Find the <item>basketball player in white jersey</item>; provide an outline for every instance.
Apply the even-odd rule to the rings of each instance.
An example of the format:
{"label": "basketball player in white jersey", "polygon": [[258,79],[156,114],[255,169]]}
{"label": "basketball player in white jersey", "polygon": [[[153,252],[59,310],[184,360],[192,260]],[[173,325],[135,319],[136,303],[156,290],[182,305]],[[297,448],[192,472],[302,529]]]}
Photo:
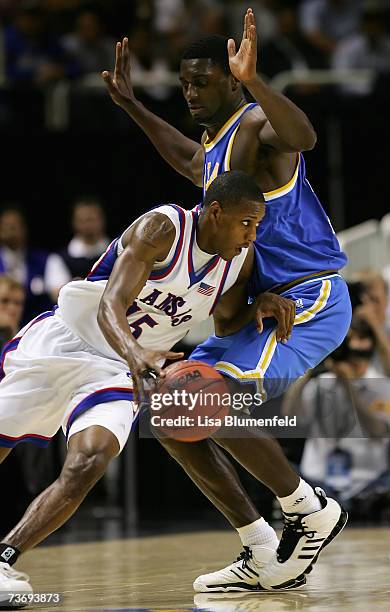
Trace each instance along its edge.
{"label": "basketball player in white jersey", "polygon": [[[0,544],[0,605],[7,601],[7,592],[32,590],[27,577],[12,568],[20,553],[30,549],[67,521],[105,470],[110,460],[122,451],[137,413],[134,390],[144,372],[153,369],[163,377],[162,365],[165,361],[182,357],[182,353],[171,352],[171,347],[185,335],[192,325],[208,317],[221,297],[225,315],[233,316],[237,307],[245,306],[245,288],[252,269],[253,257],[252,242],[265,210],[263,197],[259,188],[248,175],[239,171],[221,174],[208,191],[203,210],[195,213],[174,205],[160,206],[141,216],[118,239],[114,240],[84,280],[70,282],[60,291],[58,308],[37,317],[6,345],[1,362],[3,378],[0,384],[0,460],[4,459],[17,443],[28,440],[45,447],[61,426],[68,439],[68,451],[62,471],[57,480],[32,502],[22,519]],[[200,283],[205,283],[214,291],[199,292]],[[288,301],[277,296],[279,302],[289,308]],[[280,317],[282,327],[286,317],[283,312]],[[287,336],[290,329],[281,334]]]}

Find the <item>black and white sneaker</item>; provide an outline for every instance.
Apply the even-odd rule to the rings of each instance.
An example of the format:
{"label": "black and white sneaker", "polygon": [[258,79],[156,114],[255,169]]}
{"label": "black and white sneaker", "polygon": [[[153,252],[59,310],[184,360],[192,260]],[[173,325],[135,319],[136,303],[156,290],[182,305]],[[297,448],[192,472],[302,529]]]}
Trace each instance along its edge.
{"label": "black and white sneaker", "polygon": [[306,515],[296,514],[284,514],[285,524],[279,546],[273,559],[268,562],[259,573],[259,579],[262,587],[268,590],[278,590],[282,588],[293,580],[300,580],[311,571],[320,553],[344,527],[348,518],[347,512],[333,498],[327,498],[323,490],[316,487],[315,491],[320,500],[322,509]]}
{"label": "black and white sneaker", "polygon": [[[265,566],[275,555],[275,550],[264,546],[254,545],[249,547],[245,546],[239,557],[230,565],[218,571],[199,576],[194,582],[193,587],[196,592],[230,592],[234,591],[255,592],[264,592],[265,590],[260,583],[259,578],[259,573]],[[291,580],[289,586],[282,587],[286,589],[296,588],[305,584],[306,580],[304,576],[297,581]]]}
{"label": "black and white sneaker", "polygon": [[14,595],[29,595],[33,593],[33,589],[29,582],[29,576],[26,574],[15,570],[7,563],[0,562],[0,609],[5,609],[20,608],[24,607],[29,603],[19,603],[20,599]]}

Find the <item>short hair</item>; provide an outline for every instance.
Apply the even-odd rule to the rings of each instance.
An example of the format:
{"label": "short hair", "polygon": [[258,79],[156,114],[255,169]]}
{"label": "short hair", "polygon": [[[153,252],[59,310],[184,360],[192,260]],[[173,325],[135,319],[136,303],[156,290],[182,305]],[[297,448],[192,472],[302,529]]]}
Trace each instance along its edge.
{"label": "short hair", "polygon": [[24,286],[13,278],[5,274],[0,274],[0,287],[1,287],[5,286],[9,292],[10,291],[17,290],[21,292],[25,295],[25,290]]}
{"label": "short hair", "polygon": [[22,206],[21,206],[17,203],[9,202],[0,207],[0,217],[8,213],[14,213],[20,216],[24,223],[26,223],[26,216],[25,211]]}
{"label": "short hair", "polygon": [[218,65],[222,69],[225,74],[230,74],[229,60],[227,46],[228,38],[220,35],[208,35],[192,43],[183,53],[180,60],[199,59],[210,59],[213,63]]}
{"label": "short hair", "polygon": [[208,189],[204,201],[204,206],[207,207],[214,201],[218,201],[224,209],[226,208],[240,205],[243,200],[248,200],[253,201],[264,202],[264,197],[260,188],[252,178],[246,172],[236,170],[225,172],[216,177]]}
{"label": "short hair", "polygon": [[81,206],[89,206],[98,208],[104,215],[104,209],[101,202],[99,198],[92,195],[86,195],[84,196],[80,196],[76,198],[73,202],[71,211],[74,215],[75,210]]}

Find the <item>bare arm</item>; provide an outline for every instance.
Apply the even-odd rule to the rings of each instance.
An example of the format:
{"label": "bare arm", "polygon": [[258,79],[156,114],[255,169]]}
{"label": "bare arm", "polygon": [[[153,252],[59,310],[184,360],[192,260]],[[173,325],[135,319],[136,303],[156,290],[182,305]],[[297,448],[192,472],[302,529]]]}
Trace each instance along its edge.
{"label": "bare arm", "polygon": [[[252,271],[254,259],[254,252],[253,247],[251,244],[246,258],[235,283],[220,299],[214,313],[215,332],[219,336],[224,336],[233,333],[242,327],[246,322],[242,323],[243,319],[243,313],[249,311],[247,289],[247,285]],[[253,319],[253,315],[249,317],[248,322]]]}
{"label": "bare arm", "polygon": [[198,186],[202,186],[203,149],[200,144],[188,138],[175,128],[152,113],[135,97],[131,81],[130,70],[130,55],[127,38],[124,38],[122,43],[118,42],[116,46],[116,57],[114,75],[105,70],[102,75],[112,100],[126,112],[137,124],[141,128],[163,158],[178,172],[188,178]]}
{"label": "bare arm", "polygon": [[253,304],[248,305],[247,285],[253,268],[254,256],[253,246],[251,246],[242,268],[235,284],[220,300],[214,314],[215,329],[218,336],[224,336],[234,333],[250,322],[256,320],[259,333],[263,330],[262,318],[273,317],[277,320],[276,339],[287,341],[291,334],[295,316],[295,302],[271,293],[263,293],[258,296]]}
{"label": "bare arm", "polygon": [[126,233],[124,237],[124,251],[117,259],[100,302],[98,314],[98,322],[103,334],[110,345],[129,365],[136,388],[144,371],[151,369],[163,376],[163,373],[158,365],[159,360],[180,358],[184,354],[167,351],[153,351],[142,348],[132,334],[125,314],[144,286],[156,261],[163,260],[168,254],[175,236],[175,229],[171,221],[164,215],[155,212],[145,216],[133,225]]}
{"label": "bare arm", "polygon": [[259,104],[264,112],[267,119],[261,128],[259,134],[260,143],[272,146],[278,150],[286,152],[294,152],[312,149],[316,143],[316,133],[305,113],[283,95],[273,90],[258,76],[256,71],[257,55],[257,38],[255,21],[252,9],[248,9],[245,16],[243,38],[237,54],[233,38],[228,41],[228,47],[230,68],[233,75],[244,84]]}

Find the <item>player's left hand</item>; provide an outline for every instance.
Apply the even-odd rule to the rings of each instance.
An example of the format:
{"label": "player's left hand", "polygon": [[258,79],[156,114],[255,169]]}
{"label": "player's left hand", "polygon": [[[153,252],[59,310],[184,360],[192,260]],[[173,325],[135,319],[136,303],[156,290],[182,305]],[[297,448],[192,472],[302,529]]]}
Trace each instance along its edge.
{"label": "player's left hand", "polygon": [[243,36],[239,50],[237,53],[234,39],[228,39],[228,50],[230,70],[235,78],[244,83],[252,81],[256,78],[257,48],[257,34],[255,20],[253,12],[250,7],[246,13],[244,20],[244,27]]}
{"label": "player's left hand", "polygon": [[295,302],[275,294],[266,292],[259,295],[256,300],[256,320],[259,333],[263,332],[263,324],[262,319],[268,317],[274,317],[277,321],[278,325],[276,331],[276,341],[280,340],[285,342],[290,338],[294,324],[296,307]]}

